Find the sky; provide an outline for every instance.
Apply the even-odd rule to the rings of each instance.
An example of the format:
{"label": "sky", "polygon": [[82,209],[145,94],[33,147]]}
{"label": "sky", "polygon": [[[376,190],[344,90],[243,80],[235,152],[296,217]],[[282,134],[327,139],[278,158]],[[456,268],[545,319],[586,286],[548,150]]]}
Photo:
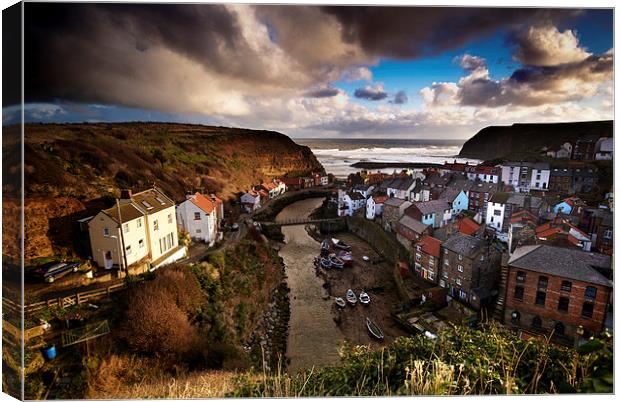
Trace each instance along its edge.
{"label": "sky", "polygon": [[[296,137],[468,139],[484,126],[518,123],[613,119],[613,13],[611,9],[404,7],[156,4],[59,4],[25,3],[25,115],[28,122],[169,121],[275,130]],[[19,121],[19,104],[3,103],[3,125]]]}

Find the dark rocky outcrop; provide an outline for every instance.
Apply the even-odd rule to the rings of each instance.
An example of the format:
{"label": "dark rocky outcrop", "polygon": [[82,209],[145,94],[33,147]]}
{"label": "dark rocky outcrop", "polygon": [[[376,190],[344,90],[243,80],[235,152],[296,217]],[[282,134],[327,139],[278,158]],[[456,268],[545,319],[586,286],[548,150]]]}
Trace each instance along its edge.
{"label": "dark rocky outcrop", "polygon": [[565,123],[537,124],[514,124],[510,126],[490,126],[481,130],[464,144],[458,156],[485,160],[499,158],[511,154],[517,153],[538,152],[543,146],[552,147],[558,146],[565,142],[573,142],[578,138],[591,136],[595,139],[613,136],[613,121],[600,121]]}

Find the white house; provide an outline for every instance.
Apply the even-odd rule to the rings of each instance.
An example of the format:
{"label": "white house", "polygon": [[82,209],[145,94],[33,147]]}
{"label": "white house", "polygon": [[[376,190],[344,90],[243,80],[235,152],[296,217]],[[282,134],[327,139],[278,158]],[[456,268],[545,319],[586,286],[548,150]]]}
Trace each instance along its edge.
{"label": "white house", "polygon": [[269,193],[269,199],[282,194],[286,191],[286,185],[282,180],[275,179],[270,182],[266,182],[262,183],[260,187],[264,190]]}
{"label": "white house", "polygon": [[595,160],[613,160],[613,138],[602,137],[597,141],[595,151],[596,149]]}
{"label": "white house", "polygon": [[405,200],[410,200],[410,195],[416,185],[416,180],[410,176],[405,177],[401,177],[397,178],[387,181],[384,185],[386,188],[386,192],[388,196],[397,198]]}
{"label": "white house", "polygon": [[548,149],[546,153],[547,155],[548,156],[559,159],[569,159],[572,153],[572,144],[568,142],[565,142],[565,143],[556,148]]}
{"label": "white house", "polygon": [[351,192],[346,192],[340,189],[339,188],[338,195],[338,216],[352,216],[354,212],[366,206],[366,200],[363,195],[357,192],[349,191]]}
{"label": "white house", "polygon": [[501,179],[504,184],[512,186],[516,192],[528,192],[531,190],[547,190],[549,186],[549,179],[551,171],[547,163],[513,162],[506,162],[501,167]]}
{"label": "white house", "polygon": [[246,212],[250,213],[259,209],[261,205],[260,202],[260,194],[253,190],[249,190],[251,191],[245,193],[241,195],[240,200],[242,206]]}
{"label": "white house", "polygon": [[353,187],[352,191],[355,192],[362,194],[366,200],[370,195],[376,186],[372,185],[365,185],[361,184]]}
{"label": "white house", "polygon": [[390,197],[383,195],[375,195],[368,198],[366,202],[366,218],[370,220],[374,220],[376,216],[377,217],[382,215],[383,209],[383,203]]}
{"label": "white house", "polygon": [[504,226],[504,221],[508,196],[504,193],[497,193],[492,195],[487,204],[485,222],[487,227],[495,230],[498,237],[501,237],[501,233],[508,231]]}
{"label": "white house", "polygon": [[207,243],[211,245],[217,240],[220,234],[218,222],[224,217],[219,212],[218,199],[214,199],[204,196],[199,192],[187,196],[187,199],[176,207],[177,220],[180,227],[189,234],[191,238]]}

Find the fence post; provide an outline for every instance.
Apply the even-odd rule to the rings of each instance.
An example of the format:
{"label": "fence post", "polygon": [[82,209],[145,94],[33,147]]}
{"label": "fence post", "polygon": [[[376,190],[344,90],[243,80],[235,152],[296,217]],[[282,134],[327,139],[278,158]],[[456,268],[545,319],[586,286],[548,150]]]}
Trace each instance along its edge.
{"label": "fence post", "polygon": [[76,303],[77,305],[81,304],[81,295],[82,294],[78,293],[76,295]]}

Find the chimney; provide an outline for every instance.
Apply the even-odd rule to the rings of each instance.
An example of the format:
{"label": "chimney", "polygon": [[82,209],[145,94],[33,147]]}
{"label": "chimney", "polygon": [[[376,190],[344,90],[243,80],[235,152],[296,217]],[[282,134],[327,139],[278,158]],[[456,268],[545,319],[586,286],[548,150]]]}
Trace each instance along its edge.
{"label": "chimney", "polygon": [[132,190],[130,189],[121,189],[119,202],[122,204],[131,202],[132,194]]}

